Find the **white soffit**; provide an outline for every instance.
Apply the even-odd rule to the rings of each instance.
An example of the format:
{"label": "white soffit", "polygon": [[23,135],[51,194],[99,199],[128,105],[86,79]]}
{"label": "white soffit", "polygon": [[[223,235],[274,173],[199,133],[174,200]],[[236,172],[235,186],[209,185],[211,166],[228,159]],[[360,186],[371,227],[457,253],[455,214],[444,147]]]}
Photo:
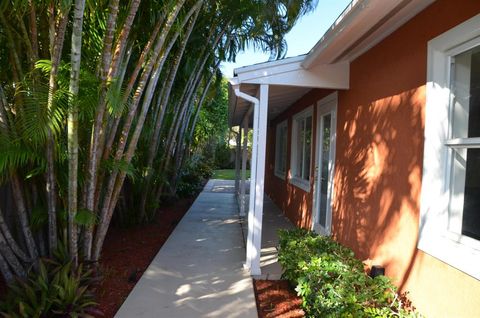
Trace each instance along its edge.
{"label": "white soffit", "polygon": [[303,68],[309,69],[317,65],[327,64],[342,61],[351,61],[377,44],[436,0],[354,0],[350,4],[305,58],[302,63]]}
{"label": "white soffit", "polygon": [[304,69],[301,64],[305,56],[299,56],[297,57],[254,65],[248,67],[240,68],[235,70],[236,76],[234,79],[239,83],[246,84],[259,84],[278,85],[302,87],[317,88],[349,89],[349,63],[340,63],[321,65],[316,66],[308,70]]}
{"label": "white soffit", "polygon": [[[282,86],[274,85],[269,87],[268,116],[268,120],[274,119],[311,90],[310,88],[306,87]],[[229,122],[230,126],[240,125],[248,111],[252,106],[252,104],[240,98],[237,98],[233,92],[229,92],[230,101],[229,102]],[[245,93],[252,96],[257,96],[258,86],[259,85],[245,84],[240,85],[240,90]],[[251,127],[253,117],[251,115],[249,124]]]}

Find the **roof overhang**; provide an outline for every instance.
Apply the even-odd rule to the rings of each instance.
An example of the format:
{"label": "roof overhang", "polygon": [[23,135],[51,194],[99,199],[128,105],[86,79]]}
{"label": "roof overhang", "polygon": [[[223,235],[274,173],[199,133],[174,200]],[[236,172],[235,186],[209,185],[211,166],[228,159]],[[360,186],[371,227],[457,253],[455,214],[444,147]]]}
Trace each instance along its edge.
{"label": "roof overhang", "polygon": [[[270,120],[275,118],[299,99],[311,90],[311,88],[305,87],[283,86],[277,85],[269,86],[268,107],[268,119]],[[229,84],[229,126],[236,126],[242,123],[245,116],[251,109],[251,103],[235,96],[234,88],[239,87],[242,92],[254,97],[258,95],[259,85],[255,84],[241,84],[237,86]],[[252,127],[253,116],[250,116],[249,121],[249,126]]]}
{"label": "roof overhang", "polygon": [[258,86],[261,84],[269,85],[268,118],[273,119],[291,105],[313,88],[338,89],[348,89],[349,81],[349,63],[339,63],[324,65],[320,65],[308,70],[303,68],[301,64],[306,55],[239,68],[235,70],[236,76],[230,81],[229,104],[229,122],[231,126],[239,125],[250,107],[250,103],[240,98],[235,97],[234,88],[239,87],[242,92],[252,96],[256,96],[258,91]]}
{"label": "roof overhang", "polygon": [[[231,81],[231,85],[239,87],[241,91],[252,96],[257,96],[259,85],[264,84],[269,85],[269,109],[268,118],[272,119],[294,103],[313,88],[334,89],[349,89],[349,74],[350,62],[377,44],[436,0],[353,0],[330,28],[309,53],[305,55],[238,68],[234,70],[235,77]],[[230,86],[229,99],[229,125],[235,126],[241,123],[251,104],[243,99],[237,98]]]}
{"label": "roof overhang", "polygon": [[238,83],[245,84],[259,84],[278,85],[302,87],[317,88],[327,88],[346,89],[350,86],[348,85],[349,77],[349,62],[344,62],[329,64],[317,65],[310,69],[306,69],[301,65],[306,56],[299,56],[297,57],[289,58],[272,62],[236,69],[236,77],[234,78]]}
{"label": "roof overhang", "polygon": [[334,63],[341,61],[352,61],[359,56],[377,44],[436,0],[353,0],[342,13],[323,36],[306,56],[302,63],[303,68],[309,69],[318,65]]}

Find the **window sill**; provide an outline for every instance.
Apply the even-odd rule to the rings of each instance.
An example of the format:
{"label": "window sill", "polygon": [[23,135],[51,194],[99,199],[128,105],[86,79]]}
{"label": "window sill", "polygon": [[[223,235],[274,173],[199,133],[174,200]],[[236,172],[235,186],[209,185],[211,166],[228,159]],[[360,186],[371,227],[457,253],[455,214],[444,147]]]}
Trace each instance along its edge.
{"label": "window sill", "polygon": [[280,179],[281,179],[285,181],[286,179],[286,173],[281,172],[277,171],[276,172],[275,170],[274,175]]}
{"label": "window sill", "polygon": [[291,179],[290,177],[290,184],[291,184],[303,190],[308,193],[310,192],[310,181],[296,177],[292,177]]}
{"label": "window sill", "polygon": [[432,231],[429,233],[422,233],[419,240],[418,248],[428,254],[453,267],[469,275],[478,280],[480,280],[480,269],[478,265],[480,262],[480,251],[468,245],[457,242],[448,237],[445,233],[435,233]]}

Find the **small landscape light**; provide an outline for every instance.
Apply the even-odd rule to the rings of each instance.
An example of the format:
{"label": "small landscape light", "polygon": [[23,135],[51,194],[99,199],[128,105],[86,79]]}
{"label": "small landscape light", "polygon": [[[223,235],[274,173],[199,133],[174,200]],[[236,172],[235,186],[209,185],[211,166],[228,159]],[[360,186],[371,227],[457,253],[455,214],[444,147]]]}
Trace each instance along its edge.
{"label": "small landscape light", "polygon": [[378,276],[384,276],[385,274],[385,268],[380,266],[374,265],[373,265],[370,271],[370,277],[374,278]]}

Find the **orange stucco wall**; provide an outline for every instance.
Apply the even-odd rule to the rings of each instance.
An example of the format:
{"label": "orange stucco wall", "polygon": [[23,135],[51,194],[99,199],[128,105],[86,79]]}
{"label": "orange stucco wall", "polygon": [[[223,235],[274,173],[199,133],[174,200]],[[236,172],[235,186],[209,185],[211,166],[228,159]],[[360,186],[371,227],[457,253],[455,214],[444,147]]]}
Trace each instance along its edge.
{"label": "orange stucco wall", "polygon": [[[313,181],[310,185],[311,191],[307,192],[281,179],[274,174],[275,148],[275,136],[276,124],[288,119],[288,125],[287,160],[287,176],[290,175],[291,147],[292,125],[292,116],[304,109],[313,105],[320,99],[333,92],[329,90],[312,90],[286,111],[275,119],[269,126],[267,137],[267,150],[266,157],[265,190],[269,197],[284,211],[287,216],[295,225],[306,228],[311,227],[311,216],[313,197]],[[316,118],[318,112],[314,106],[313,118]],[[314,146],[316,143],[316,135],[314,132],[312,141]],[[316,122],[314,119],[312,129],[316,131]],[[313,171],[314,162],[312,159],[311,164],[311,170]]]}
{"label": "orange stucco wall", "polygon": [[[338,93],[337,135],[332,226],[335,239],[352,248],[358,257],[367,263],[385,266],[387,275],[393,278],[403,291],[409,291],[409,296],[419,311],[430,317],[480,317],[480,282],[416,248],[418,236],[420,195],[423,159],[423,134],[425,118],[425,95],[427,48],[428,41],[480,12],[480,0],[438,0],[387,38],[351,63],[349,90]],[[328,91],[314,90],[305,96],[287,111],[271,123],[268,139],[266,185],[267,194],[279,205],[290,219],[299,226],[310,227],[312,195],[276,177],[274,171],[275,124],[285,119],[289,119],[289,130],[291,130],[291,116],[327,95]]]}

